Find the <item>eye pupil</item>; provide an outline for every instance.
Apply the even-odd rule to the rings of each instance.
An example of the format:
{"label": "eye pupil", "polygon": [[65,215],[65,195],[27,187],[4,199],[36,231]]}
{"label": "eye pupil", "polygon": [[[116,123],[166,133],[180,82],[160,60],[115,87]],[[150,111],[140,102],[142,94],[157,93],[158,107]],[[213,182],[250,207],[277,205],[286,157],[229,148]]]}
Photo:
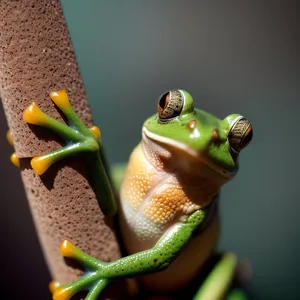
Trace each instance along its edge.
{"label": "eye pupil", "polygon": [[158,113],[159,119],[163,122],[169,121],[170,120],[180,115],[180,113],[183,107],[184,101],[183,94],[178,90],[172,90],[162,95],[158,103]]}
{"label": "eye pupil", "polygon": [[233,151],[238,152],[245,148],[250,142],[253,136],[253,132],[252,127],[250,123],[247,119],[243,118],[239,120],[232,126],[228,138],[231,148]]}
{"label": "eye pupil", "polygon": [[164,109],[166,105],[167,99],[166,99],[169,94],[170,93],[165,93],[161,98],[159,102],[159,106],[163,109]]}
{"label": "eye pupil", "polygon": [[252,126],[250,124],[250,126],[242,142],[243,144],[243,148],[247,146],[250,142],[252,140],[253,134]]}

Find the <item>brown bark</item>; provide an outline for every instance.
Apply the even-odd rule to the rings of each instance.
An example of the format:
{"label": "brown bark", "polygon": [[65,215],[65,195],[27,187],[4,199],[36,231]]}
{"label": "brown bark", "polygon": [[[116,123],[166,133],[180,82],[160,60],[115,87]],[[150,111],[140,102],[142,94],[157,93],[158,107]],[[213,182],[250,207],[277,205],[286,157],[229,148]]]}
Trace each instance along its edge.
{"label": "brown bark", "polygon": [[21,158],[21,172],[28,199],[42,247],[53,278],[58,281],[64,283],[76,279],[79,273],[77,269],[69,268],[58,252],[60,243],[66,238],[91,255],[104,260],[112,260],[121,256],[114,233],[105,223],[93,191],[89,183],[87,171],[83,159],[79,157],[65,160],[53,166],[42,176],[36,175],[30,166],[28,158],[61,148],[62,142],[58,137],[47,129],[27,125],[22,119],[22,112],[32,101],[36,102],[43,111],[59,121],[64,122],[60,114],[49,98],[48,92],[58,89],[67,89],[72,105],[84,123],[88,126],[92,124],[92,119],[86,96],[63,15],[59,0],[24,0],[20,1],[8,0],[0,0],[0,92],[9,127],[12,133],[17,156]]}

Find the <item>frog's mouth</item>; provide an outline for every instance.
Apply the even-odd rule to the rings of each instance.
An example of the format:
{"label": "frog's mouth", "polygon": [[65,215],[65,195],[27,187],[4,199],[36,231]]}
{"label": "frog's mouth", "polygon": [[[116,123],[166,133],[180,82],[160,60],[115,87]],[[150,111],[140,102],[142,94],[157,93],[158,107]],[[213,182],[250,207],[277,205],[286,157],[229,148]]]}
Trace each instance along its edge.
{"label": "frog's mouth", "polygon": [[208,167],[223,177],[227,179],[228,179],[232,178],[235,174],[237,172],[231,172],[225,169],[218,166],[212,162],[207,159],[203,158],[197,151],[184,144],[166,137],[163,137],[150,132],[144,125],[142,129],[143,139],[147,138],[153,141],[151,142],[164,144],[169,146],[183,151],[192,157],[200,161]]}

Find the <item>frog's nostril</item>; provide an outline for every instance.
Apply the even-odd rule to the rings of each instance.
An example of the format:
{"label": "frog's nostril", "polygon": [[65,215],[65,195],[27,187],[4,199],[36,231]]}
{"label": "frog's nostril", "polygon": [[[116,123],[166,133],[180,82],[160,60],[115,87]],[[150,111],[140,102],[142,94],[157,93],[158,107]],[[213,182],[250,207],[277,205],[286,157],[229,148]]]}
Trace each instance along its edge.
{"label": "frog's nostril", "polygon": [[214,129],[213,132],[213,138],[216,140],[220,139],[220,135],[217,129]]}
{"label": "frog's nostril", "polygon": [[190,121],[187,125],[187,128],[191,130],[195,129],[197,124],[197,121],[195,120]]}

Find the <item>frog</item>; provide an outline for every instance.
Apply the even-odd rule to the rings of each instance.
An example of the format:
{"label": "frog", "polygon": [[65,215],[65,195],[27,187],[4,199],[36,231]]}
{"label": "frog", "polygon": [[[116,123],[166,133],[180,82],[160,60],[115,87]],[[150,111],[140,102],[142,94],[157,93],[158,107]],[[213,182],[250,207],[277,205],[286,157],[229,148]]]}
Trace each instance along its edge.
{"label": "frog", "polygon": [[[108,284],[118,279],[136,278],[147,288],[160,292],[170,292],[183,289],[196,278],[215,251],[220,231],[219,204],[219,195],[221,187],[236,176],[239,168],[239,153],[248,146],[254,134],[250,121],[239,114],[231,114],[221,119],[203,110],[195,108],[193,98],[187,90],[173,89],[160,96],[158,100],[157,112],[146,120],[142,127],[142,139],[132,152],[127,165],[122,174],[123,182],[115,185],[119,190],[119,208],[117,203],[104,154],[101,132],[97,126],[86,127],[75,112],[68,97],[66,90],[60,90],[50,93],[50,98],[65,116],[68,124],[61,123],[47,115],[34,103],[30,104],[23,113],[23,120],[29,124],[46,127],[57,133],[66,141],[66,145],[59,150],[32,158],[31,166],[38,175],[42,175],[56,162],[69,156],[80,155],[86,160],[93,187],[104,215],[118,217],[122,239],[127,255],[110,262],[101,261],[85,253],[70,241],[64,240],[59,248],[62,256],[76,260],[85,268],[86,272],[77,281],[67,284],[52,282],[50,286],[54,300],[67,300],[81,291],[88,291],[85,300],[96,300]],[[239,291],[230,292],[230,287],[239,261],[234,253],[223,253],[195,294],[194,299],[238,299],[245,299],[244,295],[236,296]]]}

